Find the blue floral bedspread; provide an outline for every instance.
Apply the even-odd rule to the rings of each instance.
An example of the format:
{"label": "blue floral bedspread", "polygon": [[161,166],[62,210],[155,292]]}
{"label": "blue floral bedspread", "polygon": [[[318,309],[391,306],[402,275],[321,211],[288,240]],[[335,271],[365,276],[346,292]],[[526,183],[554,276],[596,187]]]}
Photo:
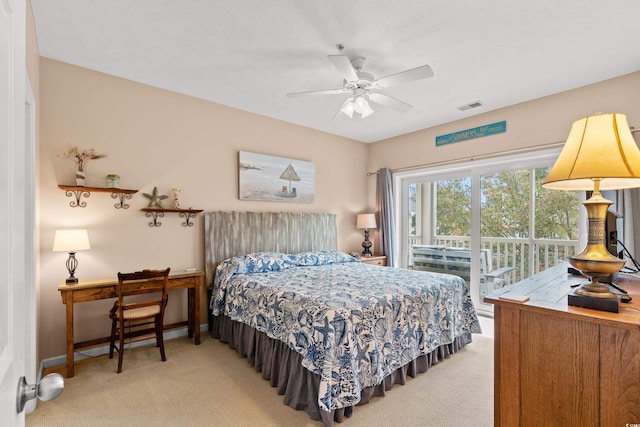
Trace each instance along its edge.
{"label": "blue floral bedspread", "polygon": [[458,276],[362,264],[348,254],[335,251],[322,251],[297,254],[257,253],[227,259],[217,267],[210,304],[214,315],[223,314],[236,321],[245,323],[275,339],[288,343],[289,347],[303,356],[303,366],[321,377],[318,397],[320,408],[325,411],[355,405],[363,388],[381,383],[384,377],[419,356],[427,354],[465,334],[481,332],[475,309],[463,279]]}

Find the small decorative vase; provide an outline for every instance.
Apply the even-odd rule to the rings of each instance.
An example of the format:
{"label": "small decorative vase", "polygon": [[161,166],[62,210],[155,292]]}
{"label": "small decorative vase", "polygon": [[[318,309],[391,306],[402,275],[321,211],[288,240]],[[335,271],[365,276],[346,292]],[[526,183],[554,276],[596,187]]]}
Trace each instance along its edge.
{"label": "small decorative vase", "polygon": [[76,183],[77,186],[84,186],[85,184],[85,172],[81,170],[77,170],[75,175]]}
{"label": "small decorative vase", "polygon": [[116,174],[108,174],[106,177],[106,188],[113,188],[115,189],[119,188],[120,177]]}

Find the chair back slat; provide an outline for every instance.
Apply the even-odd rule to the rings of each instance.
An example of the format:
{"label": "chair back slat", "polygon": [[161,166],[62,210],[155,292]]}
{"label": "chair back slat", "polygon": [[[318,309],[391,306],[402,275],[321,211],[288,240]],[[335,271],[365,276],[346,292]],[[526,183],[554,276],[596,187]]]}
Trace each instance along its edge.
{"label": "chair back slat", "polygon": [[144,270],[131,273],[118,273],[118,297],[121,305],[124,298],[129,296],[152,293],[162,293],[162,300],[166,300],[167,292],[168,275],[170,271],[170,268],[162,270]]}

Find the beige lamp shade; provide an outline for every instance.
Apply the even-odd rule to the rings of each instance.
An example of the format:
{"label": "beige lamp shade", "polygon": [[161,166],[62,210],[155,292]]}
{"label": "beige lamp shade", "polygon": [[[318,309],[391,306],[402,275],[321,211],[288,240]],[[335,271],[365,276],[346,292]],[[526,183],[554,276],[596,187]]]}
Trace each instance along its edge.
{"label": "beige lamp shade", "polygon": [[542,184],[544,188],[556,190],[593,190],[590,198],[582,203],[587,212],[588,226],[587,247],[580,253],[569,257],[570,264],[590,280],[568,295],[568,305],[614,312],[618,312],[619,300],[607,285],[618,271],[624,266],[625,261],[611,255],[604,243],[606,214],[609,206],[613,203],[603,197],[600,191],[640,187],[640,151],[634,140],[624,114],[613,113],[593,115],[579,120],[574,123],[563,149],[548,175]]}
{"label": "beige lamp shade", "polygon": [[562,151],[548,175],[542,184],[543,188],[558,190],[594,190],[594,181],[599,181],[599,190],[608,190],[640,187],[640,152],[628,125],[626,115],[618,113],[592,115],[574,122],[571,131]]}
{"label": "beige lamp shade", "polygon": [[82,250],[90,250],[90,245],[87,230],[85,229],[69,229],[67,230],[56,230],[54,238],[53,249],[54,252],[74,252]]}
{"label": "beige lamp shade", "polygon": [[375,229],[377,226],[376,220],[375,218],[375,214],[359,214],[357,217],[357,228],[360,229]]}

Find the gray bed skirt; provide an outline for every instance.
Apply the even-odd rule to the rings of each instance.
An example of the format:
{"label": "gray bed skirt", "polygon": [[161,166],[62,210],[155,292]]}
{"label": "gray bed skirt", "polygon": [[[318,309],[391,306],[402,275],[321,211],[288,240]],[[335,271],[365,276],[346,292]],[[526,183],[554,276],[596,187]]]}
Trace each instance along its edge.
{"label": "gray bed skirt", "polygon": [[[334,422],[342,422],[345,417],[353,415],[354,407],[341,408],[328,412],[319,409],[317,398],[317,393],[320,377],[302,366],[302,356],[289,348],[287,344],[274,339],[242,323],[234,321],[224,316],[212,316],[210,325],[211,336],[229,344],[238,354],[247,357],[249,363],[262,373],[263,378],[270,381],[271,387],[277,387],[278,394],[284,395],[284,403],[297,410],[304,410],[313,420],[322,421],[325,426],[332,426]],[[472,341],[471,334],[469,333],[456,339],[453,343],[441,346],[429,354],[415,359],[384,378],[383,382],[376,386],[368,387],[361,391],[361,399],[358,405],[367,404],[372,396],[382,396],[396,384],[405,384],[407,375],[413,377],[428,370],[430,366],[456,352]]]}

